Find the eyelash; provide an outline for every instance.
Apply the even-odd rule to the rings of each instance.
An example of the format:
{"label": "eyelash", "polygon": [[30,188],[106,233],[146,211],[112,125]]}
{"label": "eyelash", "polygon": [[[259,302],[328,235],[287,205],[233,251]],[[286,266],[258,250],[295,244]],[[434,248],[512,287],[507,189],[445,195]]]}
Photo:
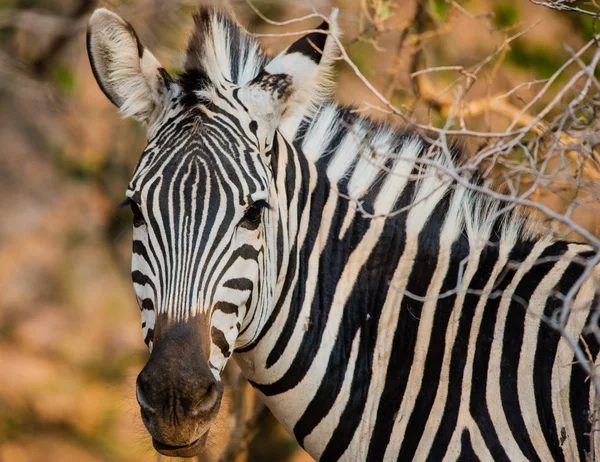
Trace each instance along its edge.
{"label": "eyelash", "polygon": [[263,209],[270,209],[269,204],[263,200],[259,200],[250,205],[250,206],[246,211],[244,217],[244,221],[254,224],[259,222],[261,218]]}
{"label": "eyelash", "polygon": [[133,223],[134,227],[138,227],[146,224],[143,214],[138,204],[130,198],[127,198],[119,204],[116,208],[121,208],[125,207],[129,205],[133,214]]}
{"label": "eyelash", "polygon": [[130,205],[133,215],[133,223],[135,227],[138,227],[146,224],[145,220],[141,211],[138,204],[131,200]]}

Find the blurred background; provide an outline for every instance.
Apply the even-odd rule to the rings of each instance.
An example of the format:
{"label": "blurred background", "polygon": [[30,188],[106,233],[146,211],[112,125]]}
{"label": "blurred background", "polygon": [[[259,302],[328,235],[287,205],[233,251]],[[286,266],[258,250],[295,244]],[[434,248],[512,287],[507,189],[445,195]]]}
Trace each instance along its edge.
{"label": "blurred background", "polygon": [[[134,394],[134,380],[147,358],[129,272],[131,236],[131,212],[117,209],[137,160],[145,145],[145,129],[134,121],[123,120],[95,84],[85,51],[85,26],[90,13],[98,6],[108,7],[132,23],[143,42],[172,74],[180,69],[195,0],[130,0],[126,1],[64,0],[0,0],[0,461],[151,461],[156,455],[140,420]],[[440,127],[445,124],[453,102],[460,96],[465,104],[493,95],[506,94],[502,111],[494,107],[468,113],[468,128],[492,132],[506,129],[518,110],[534,97],[542,84],[596,33],[593,15],[555,10],[526,1],[498,0],[346,0],[278,1],[253,1],[253,5],[271,20],[281,21],[311,13],[313,7],[326,14],[337,5],[347,54],[380,93],[420,123]],[[580,179],[584,161],[569,164],[565,149],[552,163],[563,175],[541,185],[534,197],[599,237],[600,221],[598,201],[581,187],[599,190],[595,170]],[[251,402],[243,412],[254,419],[243,448],[227,460],[272,461],[310,460],[268,413],[252,414],[259,406]],[[353,104],[379,118],[393,118],[369,105],[383,106],[347,64],[339,62],[337,100]],[[217,460],[235,428],[235,414],[241,395],[251,401],[251,393],[239,382],[237,398],[229,394],[211,436],[206,460]],[[244,0],[226,2],[251,32],[272,33],[312,28],[315,20],[283,27],[265,23]],[[581,124],[568,141],[578,146],[585,141],[590,156],[596,147],[596,102],[590,95],[583,110],[572,117]],[[545,107],[579,67],[560,75],[532,109]],[[544,117],[544,127],[552,127],[566,108],[559,103],[579,93],[573,86]],[[294,37],[260,37],[268,51],[277,52],[293,41]],[[473,153],[491,141],[484,135],[461,140]],[[517,148],[505,152],[504,169],[525,162]],[[449,67],[433,72],[417,83],[414,72],[437,66]],[[522,143],[536,142],[536,149],[545,146],[539,131]],[[548,220],[548,231],[565,234],[560,225]],[[584,62],[596,49],[595,45],[577,59]],[[576,2],[596,13],[594,3]],[[526,175],[522,175],[519,188],[528,187]]]}

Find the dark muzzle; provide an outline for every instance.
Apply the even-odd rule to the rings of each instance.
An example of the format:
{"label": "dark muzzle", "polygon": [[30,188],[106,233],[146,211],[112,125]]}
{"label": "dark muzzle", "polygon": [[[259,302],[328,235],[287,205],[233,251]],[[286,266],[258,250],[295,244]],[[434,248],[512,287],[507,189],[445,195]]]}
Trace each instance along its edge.
{"label": "dark muzzle", "polygon": [[222,395],[222,384],[216,380],[209,367],[201,346],[197,328],[189,323],[173,324],[157,337],[155,333],[155,344],[149,360],[138,376],[136,386],[136,393],[144,424],[153,438],[154,447],[161,453],[168,456],[191,457],[198,455],[204,448],[207,432],[218,411]]}

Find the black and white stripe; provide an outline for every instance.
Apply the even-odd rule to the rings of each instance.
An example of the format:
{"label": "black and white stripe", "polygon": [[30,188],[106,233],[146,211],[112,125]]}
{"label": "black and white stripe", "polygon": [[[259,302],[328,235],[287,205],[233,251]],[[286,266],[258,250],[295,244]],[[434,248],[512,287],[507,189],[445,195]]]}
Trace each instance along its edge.
{"label": "black and white stripe", "polygon": [[[577,364],[571,347],[546,320],[556,319],[564,298],[596,253],[590,246],[542,237],[518,211],[478,191],[483,179],[464,168],[458,147],[447,151],[432,146],[416,133],[384,125],[323,99],[335,46],[326,34],[312,33],[269,62],[255,42],[242,34],[231,20],[219,13],[204,9],[196,20],[196,29],[190,45],[185,75],[170,82],[169,99],[150,128],[150,140],[126,193],[138,216],[134,231],[133,280],[141,306],[145,340],[150,347],[159,317],[206,324],[210,343],[209,363],[217,376],[233,353],[248,378],[278,418],[312,456],[326,460],[586,460],[592,449],[590,418],[597,404],[592,382]],[[598,361],[599,344],[585,329],[598,302],[594,277],[579,287],[565,330],[588,351],[593,365]],[[462,182],[444,173],[457,170]]]}

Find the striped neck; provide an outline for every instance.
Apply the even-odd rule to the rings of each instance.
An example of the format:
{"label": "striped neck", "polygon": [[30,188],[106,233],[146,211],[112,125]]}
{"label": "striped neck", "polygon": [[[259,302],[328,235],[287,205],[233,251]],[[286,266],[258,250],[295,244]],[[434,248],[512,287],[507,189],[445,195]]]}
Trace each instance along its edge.
{"label": "striped neck", "polygon": [[[417,297],[427,297],[428,282],[437,277],[437,291],[444,281],[446,290],[455,288],[461,259],[490,242],[509,248],[531,236],[518,216],[500,214],[490,219],[501,207],[450,180],[445,182],[433,165],[456,168],[454,153],[431,152],[421,138],[412,133],[401,132],[354,115],[350,110],[332,104],[323,106],[314,117],[304,119],[291,134],[278,134],[274,144],[272,166],[274,178],[270,196],[276,204],[268,227],[274,232],[269,246],[274,250],[267,265],[276,266],[273,303],[252,316],[256,323],[239,341],[236,356],[245,375],[264,397],[277,418],[313,456],[339,456],[330,444],[337,439],[331,432],[342,419],[352,416],[354,429],[342,438],[353,438],[364,408],[355,409],[347,402],[349,394],[386,376],[371,377],[371,367],[380,375],[383,369],[371,365],[375,358],[389,358],[393,340],[378,333],[382,325],[398,323],[400,305],[405,318],[413,301],[417,312],[426,306]],[[438,264],[457,274],[446,281],[436,272]],[[415,295],[415,301],[403,296],[405,290]],[[416,260],[420,271],[411,271]],[[365,370],[354,372],[354,368],[367,366]],[[370,398],[361,404],[369,407]]]}

